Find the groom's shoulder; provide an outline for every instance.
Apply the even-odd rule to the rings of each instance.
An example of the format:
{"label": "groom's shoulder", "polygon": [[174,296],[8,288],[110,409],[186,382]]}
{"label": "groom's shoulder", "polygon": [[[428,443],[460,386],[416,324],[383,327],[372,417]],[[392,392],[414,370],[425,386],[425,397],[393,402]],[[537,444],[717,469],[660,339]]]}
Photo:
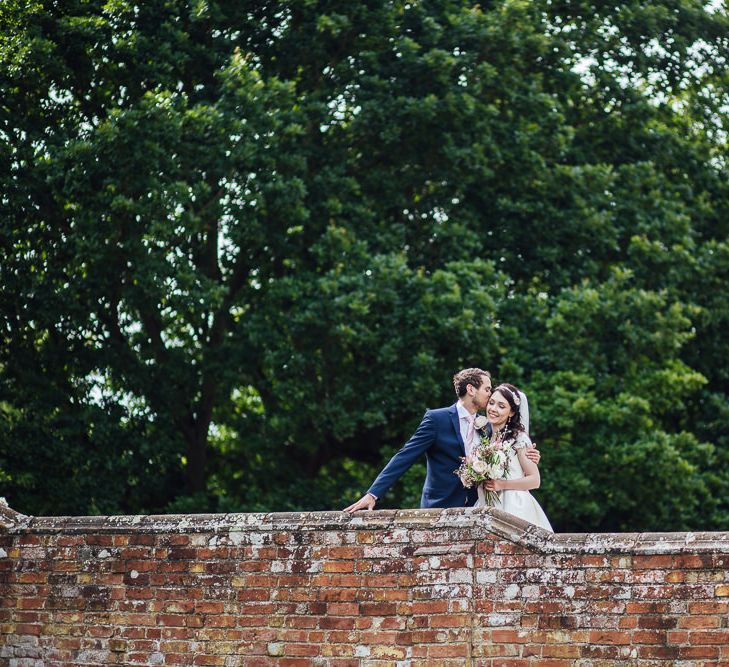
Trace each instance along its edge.
{"label": "groom's shoulder", "polygon": [[436,419],[449,417],[450,413],[455,410],[455,404],[450,406],[438,408],[430,409],[426,410],[426,416]]}

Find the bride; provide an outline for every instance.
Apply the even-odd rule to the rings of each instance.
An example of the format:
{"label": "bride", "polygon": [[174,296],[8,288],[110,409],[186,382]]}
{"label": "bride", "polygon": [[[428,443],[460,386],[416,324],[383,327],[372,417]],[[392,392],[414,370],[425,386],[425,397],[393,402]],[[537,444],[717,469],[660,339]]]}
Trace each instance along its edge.
{"label": "bride", "polygon": [[[529,491],[540,487],[540,475],[538,467],[526,457],[525,449],[532,444],[523,422],[528,422],[528,409],[525,395],[511,384],[501,384],[493,390],[487,408],[487,415],[492,427],[491,442],[501,442],[507,445],[508,471],[506,478],[489,480],[482,484],[487,491],[498,492],[498,500],[494,506],[552,532],[554,532],[542,508]],[[486,506],[484,490],[479,487],[479,498],[475,506]]]}

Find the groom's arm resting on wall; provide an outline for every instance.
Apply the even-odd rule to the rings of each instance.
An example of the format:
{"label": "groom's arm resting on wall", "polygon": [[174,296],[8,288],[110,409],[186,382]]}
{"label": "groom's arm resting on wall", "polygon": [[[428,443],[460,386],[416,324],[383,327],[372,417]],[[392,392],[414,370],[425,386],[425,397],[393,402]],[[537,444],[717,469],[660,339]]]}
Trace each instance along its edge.
{"label": "groom's arm resting on wall", "polygon": [[386,492],[427,450],[434,442],[436,435],[436,430],[430,414],[427,410],[416,432],[410,439],[391,459],[378,476],[366,494],[356,502],[343,510],[350,513],[360,510],[369,510],[373,509],[378,499],[383,496]]}

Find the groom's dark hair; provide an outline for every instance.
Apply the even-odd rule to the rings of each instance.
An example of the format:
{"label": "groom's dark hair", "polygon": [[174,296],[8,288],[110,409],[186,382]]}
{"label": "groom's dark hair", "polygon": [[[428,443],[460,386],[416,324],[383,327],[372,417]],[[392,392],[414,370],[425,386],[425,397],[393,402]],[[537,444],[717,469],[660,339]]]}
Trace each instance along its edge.
{"label": "groom's dark hair", "polygon": [[484,377],[491,378],[490,373],[479,368],[468,368],[460,371],[454,375],[453,380],[454,388],[459,399],[466,395],[467,391],[467,385],[470,384],[478,389],[483,383]]}

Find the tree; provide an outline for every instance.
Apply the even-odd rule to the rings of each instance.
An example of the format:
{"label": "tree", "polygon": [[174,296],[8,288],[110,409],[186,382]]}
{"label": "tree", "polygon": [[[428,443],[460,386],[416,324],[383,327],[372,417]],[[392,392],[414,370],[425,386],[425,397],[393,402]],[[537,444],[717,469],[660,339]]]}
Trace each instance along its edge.
{"label": "tree", "polygon": [[[727,385],[719,370],[722,317],[721,279],[726,238],[725,96],[726,17],[692,0],[611,5],[586,2],[366,2],[192,3],[170,0],[139,4],[117,2],[6,3],[1,11],[0,64],[3,204],[0,315],[4,340],[1,369],[3,491],[22,496],[22,510],[117,511],[172,509],[306,508],[343,505],[406,437],[427,405],[450,400],[449,378],[458,367],[480,364],[524,385],[533,398],[546,452],[544,505],[562,527],[660,527],[672,517],[683,527],[707,521],[694,503],[725,488],[727,478],[711,466],[722,455],[726,420],[707,415],[706,401],[726,403]],[[660,452],[644,497],[610,493],[613,474],[633,474]],[[712,526],[725,525],[727,509],[713,502]],[[393,501],[413,503],[412,480]]]}

